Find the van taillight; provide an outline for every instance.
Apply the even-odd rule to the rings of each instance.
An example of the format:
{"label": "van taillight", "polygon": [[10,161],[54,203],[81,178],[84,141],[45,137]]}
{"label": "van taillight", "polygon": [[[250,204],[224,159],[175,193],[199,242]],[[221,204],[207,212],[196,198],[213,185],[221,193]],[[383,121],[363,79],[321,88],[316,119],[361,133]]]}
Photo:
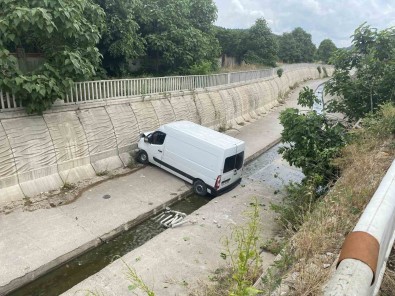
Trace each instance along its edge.
{"label": "van taillight", "polygon": [[221,175],[219,175],[216,180],[215,187],[215,189],[218,189],[220,186],[221,179]]}

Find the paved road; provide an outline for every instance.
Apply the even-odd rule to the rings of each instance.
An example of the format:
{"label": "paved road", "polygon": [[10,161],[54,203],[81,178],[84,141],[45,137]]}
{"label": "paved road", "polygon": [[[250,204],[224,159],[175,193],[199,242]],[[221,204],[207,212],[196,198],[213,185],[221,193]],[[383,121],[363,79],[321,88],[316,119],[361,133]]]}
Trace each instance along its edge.
{"label": "paved road", "polygon": [[[28,280],[36,277],[52,267],[98,244],[101,240],[130,226],[131,222],[142,219],[188,191],[190,186],[177,178],[155,167],[149,166],[133,174],[103,183],[86,192],[74,203],[56,208],[25,212],[19,211],[0,216],[0,263],[0,295]],[[193,284],[199,280],[205,280],[210,272],[224,263],[219,255],[221,248],[221,237],[229,235],[232,224],[244,224],[245,218],[241,213],[248,207],[252,196],[257,196],[262,204],[268,205],[277,196],[273,196],[273,188],[259,182],[252,182],[244,187],[240,186],[228,193],[217,198],[193,214],[196,223],[165,231],[144,245],[125,256],[124,260],[134,267],[147,283],[153,286],[158,295],[183,295],[191,288],[185,286],[185,282]],[[268,146],[279,139],[281,127],[278,121],[278,113],[284,106],[271,111],[268,115],[253,122],[232,133],[235,137],[242,139],[246,142],[246,157],[251,158],[257,155]],[[69,291],[64,295],[74,295],[75,291],[88,289],[105,291],[105,295],[131,295],[123,273],[124,267],[122,261],[117,261]],[[275,232],[275,225],[272,221],[272,214],[264,208],[265,214],[262,218],[266,227],[263,231],[263,238],[270,238]],[[294,106],[298,90],[296,90],[286,106]],[[311,88],[323,81],[308,82]],[[271,254],[267,254],[267,265],[273,259]],[[104,194],[111,194],[111,199],[103,199]]]}

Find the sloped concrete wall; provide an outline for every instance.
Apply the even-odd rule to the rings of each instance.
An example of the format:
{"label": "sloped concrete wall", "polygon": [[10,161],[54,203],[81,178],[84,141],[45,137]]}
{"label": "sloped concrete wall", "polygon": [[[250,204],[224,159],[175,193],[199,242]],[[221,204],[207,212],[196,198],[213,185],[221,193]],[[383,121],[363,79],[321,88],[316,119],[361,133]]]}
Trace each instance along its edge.
{"label": "sloped concrete wall", "polygon": [[[0,112],[0,203],[7,202],[33,196],[62,186],[66,183],[73,183],[100,173],[128,165],[131,160],[131,154],[137,143],[140,133],[157,129],[160,125],[177,120],[189,120],[216,129],[235,128],[247,121],[254,121],[278,103],[278,99],[296,83],[309,79],[319,78],[319,73],[314,65],[306,68],[285,71],[280,79],[276,76],[266,79],[193,91],[187,91],[109,101],[102,101],[78,105],[56,106],[42,116],[28,116],[24,113]],[[328,74],[333,71],[328,68]]]}
{"label": "sloped concrete wall", "polygon": [[133,143],[137,142],[139,138],[139,134],[140,130],[138,122],[136,117],[130,104],[126,103],[127,104],[114,104],[105,107],[113,125],[118,149],[119,156],[123,164],[126,165],[130,162],[130,155],[129,151],[131,151]]}
{"label": "sloped concrete wall", "polygon": [[2,124],[0,122],[0,177],[1,199],[6,202],[8,202],[20,199],[24,196],[21,190],[19,185],[15,160],[13,156],[10,144]]}
{"label": "sloped concrete wall", "polygon": [[2,120],[1,122],[3,126],[10,145],[15,163],[19,183],[23,193],[27,196],[32,196],[42,192],[56,189],[62,186],[63,183],[58,172],[57,159],[53,142],[44,118],[39,116],[28,117]]}
{"label": "sloped concrete wall", "polygon": [[44,120],[46,123],[52,140],[57,161],[58,171],[61,178],[64,183],[74,183],[80,180],[92,177],[96,174],[91,164],[90,157],[89,148],[85,132],[76,112],[72,111],[66,111],[66,112],[47,114],[44,115]]}

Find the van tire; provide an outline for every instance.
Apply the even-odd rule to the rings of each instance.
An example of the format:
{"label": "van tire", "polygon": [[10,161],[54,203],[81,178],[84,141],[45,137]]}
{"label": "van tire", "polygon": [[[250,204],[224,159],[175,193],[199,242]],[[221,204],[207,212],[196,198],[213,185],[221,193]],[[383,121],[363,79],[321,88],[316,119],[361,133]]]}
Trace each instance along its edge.
{"label": "van tire", "polygon": [[137,161],[143,164],[147,164],[148,162],[149,161],[147,152],[143,150],[140,150],[138,153],[137,157]]}
{"label": "van tire", "polygon": [[200,196],[205,196],[207,193],[207,185],[201,180],[195,180],[193,184],[193,189],[196,194]]}

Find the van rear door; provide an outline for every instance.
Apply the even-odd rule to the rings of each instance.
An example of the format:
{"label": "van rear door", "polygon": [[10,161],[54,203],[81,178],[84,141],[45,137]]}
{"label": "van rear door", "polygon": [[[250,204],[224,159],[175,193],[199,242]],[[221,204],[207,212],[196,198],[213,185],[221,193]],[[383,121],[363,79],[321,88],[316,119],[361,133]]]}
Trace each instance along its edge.
{"label": "van rear door", "polygon": [[219,189],[220,189],[232,184],[241,178],[243,165],[244,161],[244,150],[238,152],[237,145],[236,148],[236,153],[225,158],[222,177]]}

